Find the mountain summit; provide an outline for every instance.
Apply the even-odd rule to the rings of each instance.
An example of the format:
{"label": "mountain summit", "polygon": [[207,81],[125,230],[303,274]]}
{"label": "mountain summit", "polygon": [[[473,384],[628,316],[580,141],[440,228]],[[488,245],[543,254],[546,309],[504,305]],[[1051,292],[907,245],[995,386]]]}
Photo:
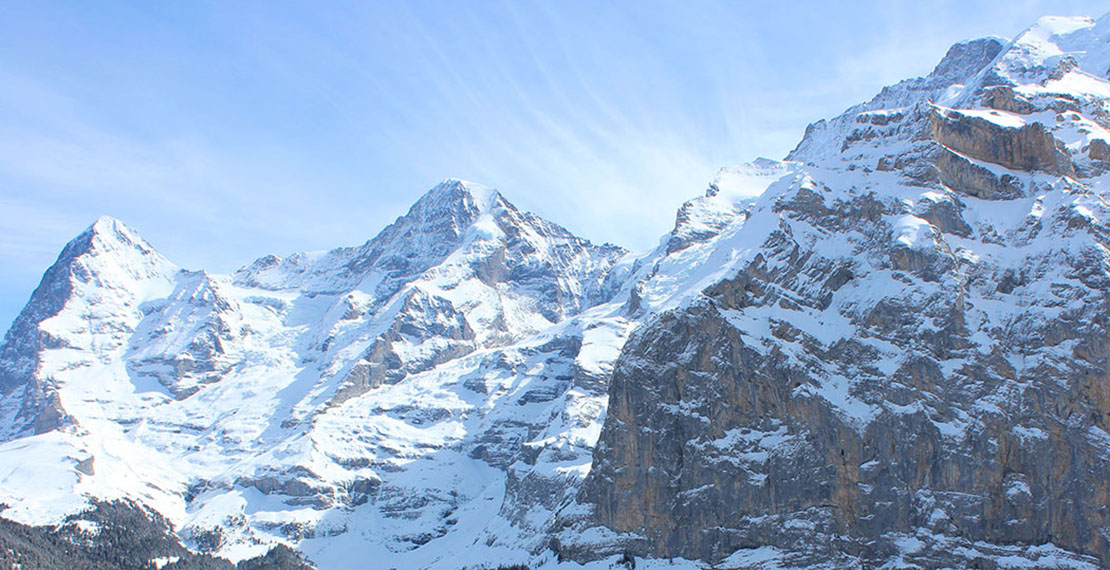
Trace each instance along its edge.
{"label": "mountain summit", "polygon": [[57,387],[61,370],[57,375],[48,371],[51,363],[43,359],[51,348],[79,353],[95,349],[106,354],[115,354],[126,334],[142,317],[141,305],[147,300],[165,295],[178,268],[156,251],[131,228],[110,217],[102,217],[67,244],[52,267],[48,269],[39,285],[0,345],[0,395],[9,402],[0,408],[0,442],[31,433],[42,433],[59,427],[73,419],[63,407]]}

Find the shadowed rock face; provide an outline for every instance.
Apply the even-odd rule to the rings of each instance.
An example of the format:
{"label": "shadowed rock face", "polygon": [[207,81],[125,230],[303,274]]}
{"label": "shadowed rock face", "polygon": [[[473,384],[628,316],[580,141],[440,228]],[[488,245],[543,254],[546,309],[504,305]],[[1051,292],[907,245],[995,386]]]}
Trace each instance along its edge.
{"label": "shadowed rock face", "polygon": [[1028,98],[1016,93],[1010,86],[1001,85],[985,89],[982,102],[985,107],[1025,115],[1033,113],[1037,109]]}
{"label": "shadowed rock face", "polygon": [[[455,309],[448,300],[429,294],[417,289],[407,296],[401,309],[387,330],[380,334],[359,361],[354,364],[332,399],[332,405],[336,405],[386,383],[396,383],[410,374],[420,372],[472,352],[476,346],[474,332],[463,314]],[[411,358],[407,361],[400,355],[397,346],[412,338],[423,340],[431,348],[425,358]]]}
{"label": "shadowed rock face", "polygon": [[933,162],[937,176],[936,181],[945,186],[968,196],[990,200],[1011,199],[1023,195],[1020,181],[1012,175],[998,175],[985,168],[975,164],[944,146],[940,146],[935,152]]}
{"label": "shadowed rock face", "polygon": [[64,423],[66,415],[59,403],[54,387],[47,382],[33,377],[39,365],[41,350],[52,343],[52,339],[37,329],[37,324],[61,311],[72,290],[69,261],[87,251],[91,244],[92,234],[87,232],[71,242],[59,256],[59,261],[46,272],[32,296],[32,300],[19,315],[0,344],[0,395],[7,395],[22,390],[24,394],[22,406],[12,425],[0,428],[0,440],[4,431],[14,435],[22,432],[41,433],[55,429]]}
{"label": "shadowed rock face", "polygon": [[1057,145],[1056,139],[1039,123],[1030,123],[1017,128],[1004,127],[981,118],[936,112],[929,114],[929,128],[931,137],[943,146],[972,158],[996,164],[1012,170],[1029,171],[1040,171],[1060,175],[1074,175],[1074,169],[1066,155]]}

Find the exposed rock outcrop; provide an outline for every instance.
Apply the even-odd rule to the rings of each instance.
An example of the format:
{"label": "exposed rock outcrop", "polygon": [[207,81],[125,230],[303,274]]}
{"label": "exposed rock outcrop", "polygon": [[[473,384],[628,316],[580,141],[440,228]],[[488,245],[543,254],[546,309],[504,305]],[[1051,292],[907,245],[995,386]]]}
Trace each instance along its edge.
{"label": "exposed rock outcrop", "polygon": [[1020,197],[1023,193],[1020,179],[1010,174],[997,174],[986,168],[976,164],[945,146],[940,146],[935,151],[932,164],[936,167],[937,182],[948,188],[972,197],[993,200],[1005,200]]}
{"label": "exposed rock outcrop", "polygon": [[1074,169],[1065,152],[1059,147],[1055,138],[1039,123],[1028,123],[1016,128],[1006,126],[981,118],[953,112],[938,111],[930,114],[929,133],[932,138],[945,147],[968,157],[999,165],[1012,170],[1029,171],[1040,171],[1058,175],[1074,175]]}

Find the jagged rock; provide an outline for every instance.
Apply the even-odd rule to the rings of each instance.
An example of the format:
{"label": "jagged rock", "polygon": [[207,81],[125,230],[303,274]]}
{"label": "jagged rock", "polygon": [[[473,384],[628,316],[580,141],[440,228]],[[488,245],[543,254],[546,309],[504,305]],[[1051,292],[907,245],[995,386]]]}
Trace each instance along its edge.
{"label": "jagged rock", "polygon": [[927,199],[921,201],[915,214],[928,222],[942,233],[947,233],[967,238],[972,236],[972,228],[962,216],[962,212],[966,206],[958,201],[955,197],[946,197],[942,199]]}
{"label": "jagged rock", "polygon": [[1005,200],[1017,198],[1023,195],[1022,183],[1013,175],[1007,174],[998,175],[986,168],[975,164],[944,146],[940,146],[936,149],[933,161],[937,175],[937,181],[946,187],[971,197],[993,200]]}
{"label": "jagged rock", "polygon": [[[375,339],[369,350],[352,366],[332,399],[331,405],[337,405],[386,383],[395,383],[410,375],[431,369],[440,364],[468,354],[477,348],[475,333],[464,315],[455,309],[449,300],[414,288],[405,300],[389,328]],[[416,340],[427,356],[403,358],[399,353]]]}
{"label": "jagged rock", "polygon": [[1011,86],[1002,85],[985,88],[982,103],[985,107],[998,110],[1025,115],[1031,114],[1037,110],[1033,103],[1025,97],[1015,92]]}
{"label": "jagged rock", "polygon": [[1074,175],[1074,169],[1065,152],[1058,147],[1056,139],[1039,123],[1029,123],[1017,128],[1005,127],[978,117],[938,111],[930,114],[929,133],[934,140],[951,150],[971,158],[996,164],[1012,170],[1031,171],[1037,170],[1060,175]]}
{"label": "jagged rock", "polygon": [[1093,160],[1106,161],[1110,161],[1110,145],[1104,139],[1092,139],[1089,148],[1089,157]]}

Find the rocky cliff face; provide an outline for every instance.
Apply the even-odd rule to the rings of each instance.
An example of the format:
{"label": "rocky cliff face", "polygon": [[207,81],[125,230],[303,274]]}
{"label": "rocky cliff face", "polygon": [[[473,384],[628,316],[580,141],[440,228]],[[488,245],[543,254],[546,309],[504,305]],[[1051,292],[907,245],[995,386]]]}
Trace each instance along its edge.
{"label": "rocky cliff face", "polygon": [[806,163],[768,188],[733,243],[749,245],[739,270],[684,306],[655,317],[630,338],[614,368],[607,419],[577,503],[566,508],[558,546],[565,556],[584,558],[621,551],[648,557],[680,557],[740,567],[757,558],[792,567],[830,566],[997,567],[1000,557],[1044,567],[1110,564],[1110,408],[1107,351],[1110,272],[1102,168],[1091,156],[1105,138],[1108,84],[1101,63],[1108,21],[1045,19],[1007,46],[992,39],[956,46],[929,77],[888,88],[873,101],[811,128],[791,159]]}

